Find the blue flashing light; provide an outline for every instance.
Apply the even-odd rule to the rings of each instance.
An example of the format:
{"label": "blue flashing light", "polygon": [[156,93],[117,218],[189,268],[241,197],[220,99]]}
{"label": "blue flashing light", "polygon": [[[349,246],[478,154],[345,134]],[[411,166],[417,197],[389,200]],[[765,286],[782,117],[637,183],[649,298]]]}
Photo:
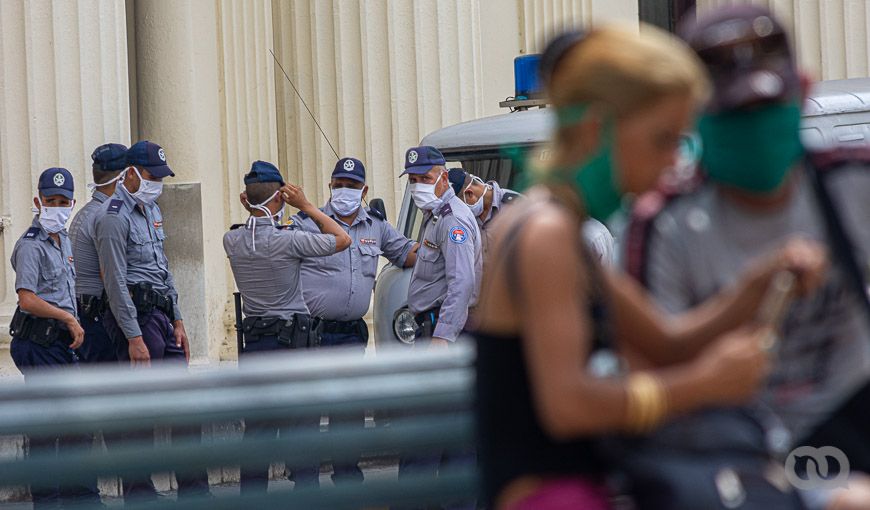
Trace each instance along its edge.
{"label": "blue flashing light", "polygon": [[540,66],[541,54],[530,54],[516,57],[514,61],[515,85],[515,95],[517,99],[524,99],[537,97],[541,95],[542,91],[542,86],[540,78]]}

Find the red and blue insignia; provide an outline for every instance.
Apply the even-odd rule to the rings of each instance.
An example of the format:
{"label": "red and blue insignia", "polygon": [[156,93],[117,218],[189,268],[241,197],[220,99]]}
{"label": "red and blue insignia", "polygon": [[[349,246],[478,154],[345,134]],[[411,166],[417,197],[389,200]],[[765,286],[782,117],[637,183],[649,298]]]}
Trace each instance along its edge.
{"label": "red and blue insignia", "polygon": [[374,239],[361,238],[359,241],[360,244],[374,245],[378,242],[376,241],[378,240]]}
{"label": "red and blue insignia", "polygon": [[73,256],[69,256],[68,259],[68,261],[70,264],[74,264],[74,258]]}
{"label": "red and blue insignia", "polygon": [[467,239],[467,233],[466,229],[462,227],[457,225],[450,228],[449,233],[449,238],[453,243],[460,244],[464,243]]}
{"label": "red and blue insignia", "polygon": [[153,224],[154,228],[157,229],[161,228],[163,224],[163,222],[161,221],[154,221]]}

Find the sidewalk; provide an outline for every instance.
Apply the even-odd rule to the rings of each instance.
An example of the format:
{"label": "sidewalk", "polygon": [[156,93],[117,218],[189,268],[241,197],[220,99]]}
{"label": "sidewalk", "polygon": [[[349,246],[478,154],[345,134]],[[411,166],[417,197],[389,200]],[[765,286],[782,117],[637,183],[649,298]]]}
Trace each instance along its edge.
{"label": "sidewalk", "polygon": [[[382,464],[362,465],[363,470],[367,481],[383,481],[396,480],[398,473],[398,463]],[[239,496],[239,484],[223,484],[211,486],[211,494],[218,498]],[[293,482],[284,479],[270,481],[269,492],[292,490]],[[31,510],[33,505],[29,502],[17,502],[13,503],[0,503],[0,510]],[[330,487],[334,485],[330,477],[332,469],[323,469],[320,476],[320,483],[322,487]],[[103,498],[103,502],[110,508],[123,508],[123,499],[115,497]],[[170,501],[174,501],[177,495],[174,491],[167,493],[161,493],[161,498]]]}

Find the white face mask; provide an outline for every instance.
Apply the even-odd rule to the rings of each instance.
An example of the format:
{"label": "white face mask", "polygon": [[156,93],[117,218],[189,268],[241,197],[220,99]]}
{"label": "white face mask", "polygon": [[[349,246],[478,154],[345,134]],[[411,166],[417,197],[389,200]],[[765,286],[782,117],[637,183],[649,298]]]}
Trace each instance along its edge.
{"label": "white face mask", "polygon": [[71,215],[75,202],[73,201],[71,206],[67,207],[47,207],[42,204],[41,199],[37,197],[40,205],[39,212],[39,222],[42,227],[47,233],[52,234],[59,232],[64,229]]}
{"label": "white face mask", "polygon": [[[472,204],[468,204],[474,216],[478,217],[483,214],[484,206],[484,198],[489,191],[493,188],[489,185],[485,185],[484,191],[478,199],[476,203]],[[483,181],[475,177],[473,182],[481,184],[485,184]]]}
{"label": "white face mask", "polygon": [[96,184],[98,183],[91,183],[87,184],[87,187],[90,192],[93,192],[95,189],[102,188],[111,184],[122,180],[126,176],[126,171],[122,171],[119,175],[112,179],[104,183]]}
{"label": "white face mask", "polygon": [[331,190],[331,195],[330,204],[335,213],[343,217],[349,216],[356,212],[360,207],[363,193],[363,189],[356,189],[344,187],[345,188],[336,188]]}
{"label": "white face mask", "polygon": [[443,172],[441,173],[433,184],[414,183],[410,185],[410,192],[415,203],[419,209],[430,211],[434,209],[440,199],[435,193],[435,187]]}
{"label": "white face mask", "polygon": [[[273,214],[267,206],[281,191],[280,189],[274,192],[268,199],[258,204],[249,204],[251,209],[255,209],[261,211],[269,220],[272,226],[279,225],[282,223],[284,215],[284,207],[282,206],[280,210]],[[249,218],[247,223],[252,232],[252,249],[256,251],[255,237],[256,225],[256,219],[258,218],[252,215]]]}
{"label": "white face mask", "polygon": [[135,201],[141,205],[148,205],[154,203],[161,194],[162,192],[163,185],[162,181],[158,182],[146,180],[142,177],[140,173],[136,167],[131,167],[140,180],[139,188],[136,192],[131,194]]}

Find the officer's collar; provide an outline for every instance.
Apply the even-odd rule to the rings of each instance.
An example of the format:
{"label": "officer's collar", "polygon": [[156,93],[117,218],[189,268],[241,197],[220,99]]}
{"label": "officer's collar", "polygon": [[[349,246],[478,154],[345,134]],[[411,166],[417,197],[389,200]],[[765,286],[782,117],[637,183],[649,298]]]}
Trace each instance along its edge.
{"label": "officer's collar", "polygon": [[99,203],[103,203],[110,197],[98,189],[95,189],[92,195],[92,199],[96,200]]}
{"label": "officer's collar", "polygon": [[450,204],[451,200],[457,196],[452,188],[448,187],[444,194],[439,198],[439,202],[433,209],[433,215],[436,217],[443,216],[451,206]]}
{"label": "officer's collar", "polygon": [[[350,226],[353,226],[362,221],[367,221],[371,223],[372,219],[365,209],[361,203],[359,209],[355,218]],[[342,223],[337,214],[333,209],[329,201],[321,208],[322,212],[328,216],[333,217],[337,221]]]}

